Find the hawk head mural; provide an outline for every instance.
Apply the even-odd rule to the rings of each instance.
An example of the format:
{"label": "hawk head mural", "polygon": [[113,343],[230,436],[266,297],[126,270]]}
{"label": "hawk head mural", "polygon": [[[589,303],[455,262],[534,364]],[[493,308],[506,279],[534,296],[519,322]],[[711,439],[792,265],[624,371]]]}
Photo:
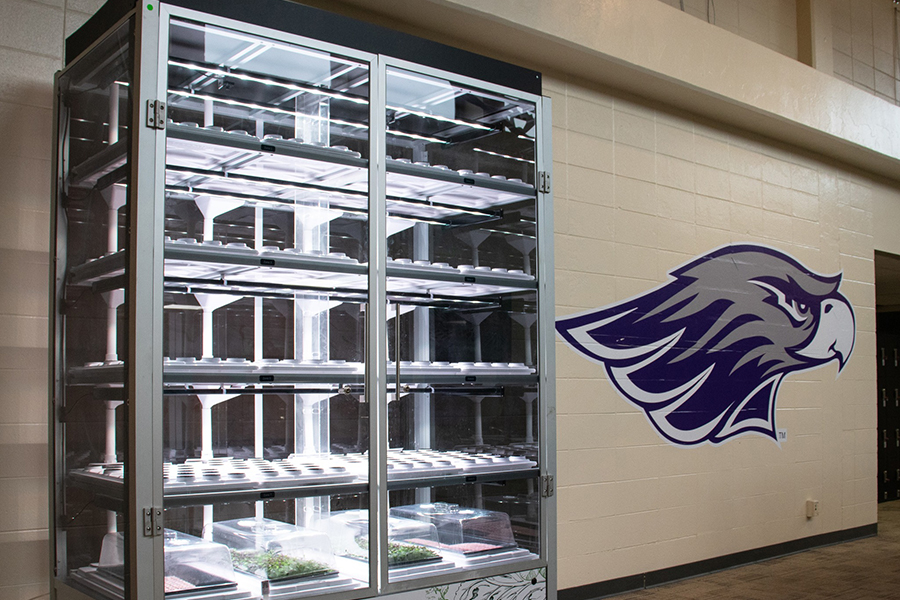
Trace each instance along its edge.
{"label": "hawk head mural", "polygon": [[557,333],[578,352],[603,365],[610,381],[624,398],[641,409],[662,437],[678,445],[718,444],[741,434],[756,433],[776,439],[775,406],[779,385],[785,376],[836,361],[840,371],[849,359],[855,343],[855,318],[851,303],[838,291],[842,275],[819,275],[795,259],[773,248],[750,244],[734,244],[717,249],[669,272],[673,280],[631,300],[557,320]]}

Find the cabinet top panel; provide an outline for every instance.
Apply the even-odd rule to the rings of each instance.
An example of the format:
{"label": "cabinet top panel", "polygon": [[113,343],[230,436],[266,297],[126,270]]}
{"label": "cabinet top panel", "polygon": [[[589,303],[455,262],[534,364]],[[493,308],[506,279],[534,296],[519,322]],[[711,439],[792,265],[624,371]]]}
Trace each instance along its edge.
{"label": "cabinet top panel", "polygon": [[[171,0],[168,4],[240,21],[375,54],[380,54],[409,61],[533,94],[541,95],[541,73],[535,71],[432,41],[285,0],[257,0],[251,3],[223,2],[216,0]],[[66,40],[66,65],[70,63],[130,11],[141,4],[132,0],[108,0],[98,12]]]}

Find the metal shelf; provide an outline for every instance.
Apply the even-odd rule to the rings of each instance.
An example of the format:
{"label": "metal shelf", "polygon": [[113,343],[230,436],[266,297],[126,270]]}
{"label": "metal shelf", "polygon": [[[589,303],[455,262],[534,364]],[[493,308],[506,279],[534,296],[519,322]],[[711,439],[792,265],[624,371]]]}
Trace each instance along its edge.
{"label": "metal shelf", "polygon": [[368,165],[368,160],[359,157],[349,151],[280,139],[261,139],[248,134],[239,134],[213,129],[170,123],[166,127],[167,137],[173,140],[180,140],[258,153],[262,156],[270,156],[274,155],[321,162],[337,165],[349,166],[364,170]]}
{"label": "metal shelf", "polygon": [[[472,174],[463,174],[459,172],[434,166],[424,165],[398,160],[387,160],[386,170],[390,174],[405,175],[425,180],[438,181],[460,186],[500,192],[494,198],[499,205],[528,198],[534,198],[536,192],[534,186],[523,182],[494,178],[489,176]],[[409,185],[409,180],[402,180],[397,177],[393,183],[389,174],[388,183],[388,188],[391,189],[392,183],[397,186],[402,181]],[[423,190],[421,194],[431,196],[440,195],[437,193]],[[423,181],[419,185],[426,185]]]}
{"label": "metal shelf", "polygon": [[[164,507],[169,508],[237,502],[251,502],[263,500],[280,500],[316,496],[362,494],[370,492],[368,482],[363,479],[347,483],[331,484],[287,485],[280,487],[267,487],[195,492],[164,492]],[[540,474],[540,468],[529,469],[430,477],[389,480],[387,486],[390,491],[409,489],[491,483],[538,478]],[[123,501],[124,481],[109,477],[100,476],[82,471],[72,471],[68,477],[70,484],[112,501],[111,507]]]}
{"label": "metal shelf", "polygon": [[[165,275],[170,280],[191,280],[197,283],[212,282],[218,287],[229,286],[237,289],[270,286],[272,281],[279,281],[279,286],[351,292],[365,291],[368,265],[351,259],[326,256],[296,254],[285,251],[257,251],[246,247],[235,249],[228,246],[169,242],[165,246]],[[413,293],[449,297],[473,297],[508,294],[538,288],[534,277],[501,270],[460,269],[447,266],[425,265],[392,261],[387,264],[388,293]],[[87,285],[121,276],[125,268],[125,251],[119,251],[74,267],[70,270],[69,285]]]}
{"label": "metal shelf", "polygon": [[92,188],[105,176],[113,172],[124,165],[126,161],[128,146],[128,141],[123,139],[105,148],[71,169],[68,181],[69,185],[78,188]]}
{"label": "metal shelf", "polygon": [[[326,364],[294,369],[290,367],[258,367],[248,363],[246,370],[212,365],[199,364],[195,366],[181,367],[176,371],[164,368],[164,385],[190,385],[329,384],[333,385],[360,384],[364,379],[363,371],[349,371],[345,369],[332,369]],[[505,374],[500,367],[493,373],[486,367],[470,372],[457,370],[453,373],[437,374],[433,372],[417,373],[413,370],[401,371],[400,381],[405,384],[421,384],[452,385],[473,384],[494,386],[513,385],[532,385],[538,383],[539,375],[532,373]],[[94,366],[73,367],[69,371],[69,385],[98,385],[121,384],[125,374],[123,364],[98,364]],[[391,368],[386,379],[390,383],[394,383],[397,377]]]}

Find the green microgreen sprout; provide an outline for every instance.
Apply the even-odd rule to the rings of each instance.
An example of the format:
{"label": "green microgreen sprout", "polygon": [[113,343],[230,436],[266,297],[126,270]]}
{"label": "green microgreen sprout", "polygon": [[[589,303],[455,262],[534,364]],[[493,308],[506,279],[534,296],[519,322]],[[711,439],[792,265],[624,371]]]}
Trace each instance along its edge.
{"label": "green microgreen sprout", "polygon": [[299,577],[325,574],[333,571],[330,567],[317,561],[300,559],[275,551],[243,551],[231,550],[233,565],[239,570],[272,580],[293,577]]}

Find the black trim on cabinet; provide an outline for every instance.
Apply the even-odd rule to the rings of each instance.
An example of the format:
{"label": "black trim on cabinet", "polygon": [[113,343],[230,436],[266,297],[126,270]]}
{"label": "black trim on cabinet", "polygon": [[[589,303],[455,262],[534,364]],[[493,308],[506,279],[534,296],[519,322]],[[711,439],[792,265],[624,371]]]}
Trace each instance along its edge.
{"label": "black trim on cabinet", "polygon": [[136,6],[135,0],[109,0],[77,30],[66,38],[65,47],[65,62],[67,66],[118,22],[130,11]]}
{"label": "black trim on cabinet", "polygon": [[557,600],[595,600],[620,594],[657,586],[689,578],[747,565],[812,549],[865,538],[877,535],[877,523],[808,537],[677,566],[625,577],[559,590]]}
{"label": "black trim on cabinet", "polygon": [[[413,62],[461,75],[483,80],[524,92],[540,95],[542,90],[541,73],[464,50],[322,10],[283,0],[254,0],[250,2],[235,0],[169,0],[165,3],[232,19],[375,54],[380,54]],[[66,65],[72,61],[138,3],[133,0],[108,0],[105,5],[66,41]]]}

